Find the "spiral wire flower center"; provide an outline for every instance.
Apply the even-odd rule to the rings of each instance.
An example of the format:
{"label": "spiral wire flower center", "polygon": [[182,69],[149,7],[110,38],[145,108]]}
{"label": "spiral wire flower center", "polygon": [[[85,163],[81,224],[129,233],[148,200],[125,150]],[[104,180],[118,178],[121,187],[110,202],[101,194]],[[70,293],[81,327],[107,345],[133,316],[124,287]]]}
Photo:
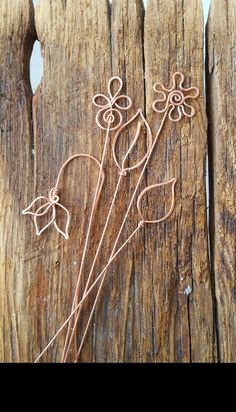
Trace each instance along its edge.
{"label": "spiral wire flower center", "polygon": [[175,105],[173,106],[178,106],[184,103],[184,95],[181,91],[177,90],[172,91],[169,95],[169,100],[170,104]]}
{"label": "spiral wire flower center", "polygon": [[112,114],[112,110],[115,110],[111,108],[107,110],[104,113],[103,118],[106,123],[110,123],[109,122],[112,124],[115,120],[115,117],[113,113]]}

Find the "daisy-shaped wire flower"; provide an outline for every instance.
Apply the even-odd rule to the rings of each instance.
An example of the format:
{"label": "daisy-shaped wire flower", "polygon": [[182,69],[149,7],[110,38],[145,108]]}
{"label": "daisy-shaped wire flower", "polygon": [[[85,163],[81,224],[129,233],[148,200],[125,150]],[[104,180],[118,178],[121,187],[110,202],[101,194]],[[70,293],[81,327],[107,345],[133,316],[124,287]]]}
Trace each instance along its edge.
{"label": "daisy-shaped wire flower", "polygon": [[171,121],[176,122],[182,119],[183,116],[190,118],[195,115],[195,109],[191,105],[191,100],[196,99],[199,95],[199,89],[195,87],[191,87],[187,88],[183,87],[184,79],[184,75],[179,72],[175,72],[172,77],[172,85],[170,88],[166,88],[160,83],[155,83],[153,87],[154,90],[157,94],[157,99],[154,101],[152,106],[154,111],[161,113],[168,112],[168,116]]}
{"label": "daisy-shaped wire flower", "polygon": [[[52,188],[49,192],[49,197],[39,196],[31,202],[29,206],[21,212],[25,215],[30,213],[34,218],[34,222],[36,230],[36,234],[39,236],[53,223],[57,231],[63,235],[65,239],[69,238],[68,234],[68,230],[70,221],[70,215],[67,209],[63,205],[59,203],[59,199],[58,192],[56,188]],[[63,210],[66,217],[66,223],[64,231],[60,229],[56,221],[57,209]],[[49,217],[49,222],[40,229],[39,226],[39,222],[41,217],[46,215],[50,216]],[[32,211],[36,209],[36,212]]]}

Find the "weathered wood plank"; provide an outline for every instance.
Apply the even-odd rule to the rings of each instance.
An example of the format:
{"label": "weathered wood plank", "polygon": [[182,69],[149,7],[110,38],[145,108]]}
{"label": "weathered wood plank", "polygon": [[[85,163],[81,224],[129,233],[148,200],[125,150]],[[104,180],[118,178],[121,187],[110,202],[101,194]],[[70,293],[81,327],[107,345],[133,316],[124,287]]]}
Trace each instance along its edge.
{"label": "weathered wood plank", "polygon": [[[107,82],[111,75],[110,68],[110,46],[109,37],[108,4],[106,0],[98,1],[61,1],[40,1],[36,11],[36,31],[41,44],[44,63],[44,74],[43,79],[34,99],[36,194],[42,193],[53,186],[60,166],[70,155],[77,153],[89,153],[100,159],[104,138],[95,125],[95,117],[96,111],[92,103],[93,95],[99,91],[106,92]],[[38,298],[35,302],[38,320],[38,333],[42,336],[35,349],[35,354],[40,352],[70,313],[73,295],[78,272],[91,204],[96,183],[97,170],[91,162],[76,160],[67,168],[62,183],[61,201],[69,210],[72,216],[69,240],[66,241],[52,230],[47,231],[38,241],[37,267],[41,268],[35,276],[41,276],[46,304],[43,309]],[[62,334],[41,361],[60,361],[64,335]],[[86,345],[83,361],[92,361],[92,345]],[[85,267],[85,273],[88,273],[89,261]],[[90,252],[93,256],[94,245]]]}
{"label": "weathered wood plank", "polygon": [[[142,260],[144,243],[143,231],[126,248],[111,266],[105,283],[104,290],[98,304],[95,322],[95,331],[97,327],[96,356],[97,361],[130,362],[148,361],[150,357],[148,348],[151,344],[151,339],[147,343],[142,336],[150,330],[150,323],[147,328],[143,327],[145,320],[144,312],[147,308],[148,302],[143,292],[145,273],[145,269],[142,265]],[[143,24],[144,12],[141,0],[113,0],[111,10],[111,58],[113,75],[121,77],[124,83],[124,93],[132,98],[133,104],[127,114],[127,121],[135,114],[139,108],[144,109],[143,38]],[[140,172],[140,168],[133,171],[123,178],[108,231],[104,247],[107,252],[106,259],[109,257],[120,225],[123,219]],[[119,147],[120,159],[125,153],[137,127],[137,122],[121,135]],[[137,213],[135,204],[120,239],[119,246],[125,241],[137,224]],[[109,185],[112,189],[111,195],[119,176],[112,157],[109,163]],[[142,135],[139,143],[136,148],[136,155],[132,154],[130,158],[131,164],[144,155],[145,146],[144,135]],[[104,265],[104,260],[100,264],[101,269]]]}
{"label": "weathered wood plank", "polygon": [[34,20],[32,3],[28,0],[17,0],[13,2],[2,0],[0,4],[0,123],[1,149],[0,180],[0,197],[1,205],[0,228],[0,328],[0,362],[7,362],[26,361],[31,358],[31,334],[29,334],[32,324],[32,319],[27,307],[27,296],[31,283],[26,250],[30,245],[29,225],[25,221],[21,214],[21,210],[32,190],[33,163],[32,158],[31,102],[32,94],[29,79],[29,59],[32,48],[34,35]]}
{"label": "weathered wood plank", "polygon": [[[44,61],[44,77],[33,99],[33,119],[31,119],[31,92],[28,73],[29,58],[35,34],[32,3],[28,0],[17,0],[13,3],[3,0],[0,5],[1,61],[1,169],[0,189],[2,205],[0,236],[1,263],[0,292],[1,321],[0,361],[33,361],[68,315],[71,307],[96,180],[97,172],[89,161],[74,161],[65,172],[62,184],[61,201],[72,214],[70,238],[67,242],[51,228],[41,237],[36,237],[33,221],[21,215],[21,210],[37,195],[48,195],[48,190],[53,187],[62,162],[72,154],[80,152],[89,153],[100,159],[105,135],[95,125],[96,108],[92,105],[92,96],[99,91],[106,94],[107,82],[112,74],[120,76],[124,81],[124,92],[133,98],[133,107],[127,114],[128,120],[140,106],[146,111],[154,133],[157,129],[161,116],[152,113],[151,105],[155,97],[152,87],[155,80],[168,84],[175,69],[186,73],[186,85],[197,85],[202,94],[194,106],[198,110],[193,120],[185,119],[178,124],[167,124],[150,163],[148,173],[142,181],[142,187],[177,176],[176,211],[166,224],[144,227],[111,266],[80,359],[84,362],[211,362],[215,360],[215,350],[212,290],[208,261],[204,170],[206,154],[206,121],[203,97],[203,20],[200,0],[176,1],[149,0],[145,21],[145,35],[143,39],[143,9],[141,0],[114,0],[110,10],[109,1],[41,0],[36,10],[36,31],[41,44]],[[209,22],[209,83],[210,102],[216,101],[209,112],[214,169],[215,235],[213,246],[217,299],[220,352],[221,360],[235,360],[235,310],[233,269],[232,264],[235,260],[235,227],[233,217],[235,211],[234,174],[233,123],[229,122],[235,82],[235,73],[230,73],[230,60],[234,54],[235,9],[221,1],[228,15],[216,31],[218,16],[214,2],[213,12],[215,18]],[[99,273],[110,253],[127,204],[139,174],[136,170],[123,179],[115,209],[95,272]],[[94,226],[83,281],[84,286],[119,173],[110,154],[105,162],[106,184]],[[63,333],[41,360],[46,362],[60,361],[64,338]],[[84,330],[95,294],[95,290],[82,309],[79,327],[79,337]],[[137,211],[135,205],[120,241],[124,241],[138,222]],[[149,208],[164,212],[162,193],[146,200]],[[232,43],[231,53],[220,51],[220,37],[227,21],[227,40]],[[127,148],[135,127],[122,136],[119,150],[120,156]],[[228,93],[227,107],[219,104],[219,92]],[[227,83],[218,67],[225,60],[227,64]],[[145,145],[142,141],[135,153],[139,157],[144,153]],[[225,139],[216,139],[218,125]],[[222,244],[225,235],[226,243]]]}
{"label": "weathered wood plank", "polygon": [[[153,274],[153,287],[150,292],[153,315],[153,343],[154,350],[152,360],[167,362],[211,362],[214,358],[214,333],[211,285],[208,258],[205,188],[204,176],[206,155],[206,120],[203,96],[203,17],[201,0],[183,1],[170,0],[168,4],[162,0],[149,0],[145,20],[145,57],[146,103],[148,118],[156,131],[160,123],[161,115],[152,113],[152,102],[156,97],[152,89],[154,82],[164,83],[166,87],[171,83],[171,75],[176,71],[182,71],[186,76],[185,86],[197,86],[200,90],[200,97],[197,102],[192,103],[196,109],[196,115],[192,120],[184,119],[175,124],[166,123],[165,130],[160,139],[149,168],[148,179],[149,184],[167,180],[175,176],[178,180],[176,187],[176,206],[174,214],[165,224],[148,228],[146,232],[146,271]],[[149,206],[158,207],[155,198],[149,201]],[[158,208],[160,214],[163,209],[162,204]]]}
{"label": "weathered wood plank", "polygon": [[[50,158],[60,159],[62,133],[69,129],[80,130],[80,139],[77,143],[72,134],[68,155],[74,152],[79,143],[79,151],[92,153],[100,158],[105,133],[99,133],[94,121],[95,110],[91,108],[91,96],[98,91],[107,93],[107,81],[111,75],[109,71],[111,62],[114,75],[120,75],[124,81],[124,92],[134,97],[134,105],[128,119],[136,112],[137,108],[144,105],[142,35],[143,9],[140,1],[115,1],[112,7],[111,38],[112,54],[110,48],[108,30],[108,11],[106,2],[101,8],[101,2],[94,1],[89,3],[83,2],[75,8],[75,2],[67,2],[65,10],[63,4],[50,2],[45,5],[41,3],[36,14],[36,23],[37,33],[41,42],[44,56],[44,77],[42,85],[35,98],[35,123],[37,127],[35,137],[35,150],[37,173],[37,178],[40,183],[38,189],[46,187],[49,176],[45,172],[50,163],[50,175],[56,171]],[[132,244],[121,259],[111,268],[105,290],[100,299],[93,322],[94,326],[89,331],[81,357],[81,361],[138,361],[144,352],[144,358],[147,352],[144,344],[144,351],[140,346],[141,335],[146,332],[140,327],[141,314],[137,317],[131,312],[140,310],[137,301],[129,297],[135,287],[142,296],[142,282],[137,282],[141,271],[141,254],[136,262]],[[50,238],[42,242],[41,251],[43,245],[48,244],[43,261],[44,272],[47,267],[55,266],[49,262],[53,259],[60,263],[56,276],[55,284],[63,281],[66,286],[59,290],[57,286],[52,297],[47,293],[47,300],[61,311],[62,315],[48,316],[51,309],[47,308],[47,330],[52,331],[62,320],[65,312],[62,305],[71,304],[71,292],[74,288],[70,278],[75,279],[78,272],[78,266],[73,267],[71,260],[80,262],[81,250],[76,250],[77,231],[63,256],[63,262],[58,250],[58,245]],[[106,185],[97,220],[96,231],[93,235],[93,241],[89,251],[89,259],[85,267],[84,285],[98,239],[114,190],[118,175],[110,150],[105,163]],[[127,177],[121,187],[113,217],[110,224],[102,252],[96,268],[95,274],[99,272],[108,258],[124,212],[123,204],[135,183],[135,172],[131,178]],[[84,330],[95,294],[83,306],[79,330],[80,334]],[[75,176],[71,172],[69,181],[65,183],[67,197],[62,201],[70,207]],[[76,38],[80,46],[79,63],[72,58],[68,68],[68,56],[74,55],[74,36],[77,32],[72,29],[79,27],[80,31]],[[79,247],[84,239],[82,233],[86,228],[85,220],[78,220],[76,225],[81,225],[79,236]],[[78,176],[82,193],[88,193],[90,188],[88,180],[83,180]],[[70,38],[54,36],[56,32],[67,33],[67,24],[70,29]],[[80,78],[80,91],[76,93],[72,82]],[[63,104],[67,95],[70,102],[67,113]],[[142,246],[142,235],[135,246],[139,251]],[[61,27],[62,21],[57,17],[64,14],[65,27]],[[120,148],[121,152],[128,146],[125,140]],[[144,151],[144,143],[139,148],[139,157]],[[132,226],[128,223],[124,238]],[[72,16],[76,18],[76,23],[71,27]],[[55,257],[49,255],[49,250],[54,250]],[[58,23],[58,27],[51,23],[55,18]],[[98,18],[91,26],[91,18]],[[72,253],[79,254],[78,258],[72,257]],[[134,272],[138,279],[133,283]],[[85,107],[90,111],[85,117]],[[48,354],[45,359],[50,360],[52,356]],[[90,27],[97,27],[91,33]],[[76,206],[72,213],[78,213]],[[138,319],[136,323],[132,321],[134,317]],[[92,139],[88,136],[91,129]],[[48,338],[45,331],[45,343]],[[86,212],[90,211],[87,204]],[[69,139],[66,135],[65,142]],[[65,61],[67,68],[65,72]]]}
{"label": "weathered wood plank", "polygon": [[209,123],[209,140],[210,178],[211,186],[210,198],[211,246],[213,268],[215,283],[219,358],[221,362],[236,362],[236,227],[236,152],[235,148],[236,144],[235,123],[236,97],[236,2],[232,0],[227,1],[221,0],[213,0],[211,6],[207,26],[207,103]]}
{"label": "weathered wood plank", "polygon": [[[143,351],[140,345],[142,330],[140,326],[141,318],[139,311],[138,300],[133,298],[134,290],[138,293],[142,293],[142,282],[138,281],[141,272],[141,256],[136,260],[134,249],[139,251],[142,246],[142,235],[134,245],[129,245],[126,250],[114,263],[111,267],[108,274],[86,339],[80,360],[102,362],[140,361],[142,355],[142,351],[146,357],[145,346]],[[144,107],[143,68],[142,37],[143,17],[143,8],[140,0],[136,1],[125,1],[113,2],[111,12],[111,56],[112,74],[121,77],[124,83],[123,93],[134,97],[133,107],[127,114],[127,119],[130,119],[140,106]],[[127,206],[131,192],[137,179],[137,173],[133,171],[130,176],[125,177],[120,186],[114,209],[105,238],[100,257],[95,267],[95,277],[104,266],[109,257]],[[112,157],[111,146],[114,135],[114,131],[111,136],[105,167],[106,177],[106,186],[100,204],[100,208],[96,230],[101,232],[119,176],[117,168]],[[82,333],[86,325],[95,294],[92,294],[90,298],[83,308],[78,332]],[[132,135],[132,131],[122,135],[119,150],[121,157],[127,148]],[[132,230],[133,226],[137,223],[137,219],[129,221],[122,237],[121,242],[125,240]],[[144,145],[142,141],[137,150],[140,157],[144,152]],[[96,246],[94,241],[94,250],[91,251],[90,258],[93,257]],[[98,241],[99,232],[94,240]],[[134,272],[137,276],[137,280],[134,279]]]}

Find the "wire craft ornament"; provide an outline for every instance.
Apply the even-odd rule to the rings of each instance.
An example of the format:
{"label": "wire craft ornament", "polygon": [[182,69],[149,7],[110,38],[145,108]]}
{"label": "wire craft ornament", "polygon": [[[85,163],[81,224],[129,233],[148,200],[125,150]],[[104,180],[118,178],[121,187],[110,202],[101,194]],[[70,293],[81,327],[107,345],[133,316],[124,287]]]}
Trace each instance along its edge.
{"label": "wire craft ornament", "polygon": [[[192,118],[195,114],[195,110],[190,103],[199,96],[199,89],[195,87],[184,88],[184,74],[177,72],[172,75],[172,84],[168,89],[160,83],[155,83],[153,89],[156,94],[156,98],[151,106],[156,113],[162,114],[162,118],[154,139],[149,125],[140,108],[127,122],[123,121],[123,112],[127,112],[132,106],[132,101],[130,97],[121,93],[123,85],[122,80],[116,76],[111,78],[108,83],[108,95],[96,94],[93,99],[94,105],[99,109],[95,118],[97,126],[106,132],[102,154],[100,163],[95,157],[88,154],[77,154],[69,158],[61,167],[55,185],[49,192],[49,197],[39,196],[34,199],[27,208],[22,211],[23,214],[29,214],[33,216],[36,234],[40,235],[53,224],[57,231],[68,240],[69,234],[70,214],[66,207],[60,203],[59,190],[59,182],[63,172],[68,163],[77,157],[85,157],[94,161],[99,169],[82,255],[75,292],[70,314],[35,361],[37,363],[67,325],[67,329],[61,361],[67,363],[72,343],[74,342],[75,351],[74,362],[78,361],[92,318],[99,297],[110,265],[127,244],[145,225],[156,224],[166,221],[173,212],[175,205],[175,185],[177,180],[174,176],[168,180],[145,187],[137,197],[139,186],[159,138],[164,125],[167,119],[171,122],[179,122],[183,117]],[[118,178],[101,234],[82,295],[79,301],[79,294],[84,267],[91,231],[92,224],[105,178],[104,167],[109,142],[113,131],[115,132],[111,145],[114,162],[118,170]],[[117,235],[107,262],[92,284],[91,281],[92,277],[112,214],[122,180],[135,169],[141,169],[137,182],[130,199]],[[151,220],[145,217],[142,211],[142,200],[144,195],[157,188],[170,187],[171,197],[171,204],[166,214],[160,218]],[[77,327],[83,303],[97,284],[98,288],[86,326],[81,338],[79,348],[77,344]],[[129,127],[132,123],[137,124],[135,133],[127,151],[123,155],[123,159],[119,162],[117,156],[117,144],[124,128]],[[140,219],[137,226],[129,236],[117,250],[117,246],[136,197],[136,207]],[[146,153],[134,164],[126,164],[130,155],[138,140],[146,137]],[[57,218],[57,209],[62,210],[66,217],[65,228],[61,228]],[[49,215],[49,222],[40,229],[39,224],[41,218]]]}
{"label": "wire craft ornament", "polygon": [[[102,177],[101,186],[98,195],[99,196],[104,180],[105,176],[100,164],[98,160],[94,157],[90,155],[86,154],[77,154],[70,157],[62,166],[59,172],[56,183],[55,187],[49,190],[49,197],[41,196],[36,197],[30,204],[27,208],[22,211],[22,215],[31,214],[34,218],[34,222],[36,230],[36,235],[40,235],[53,223],[57,231],[63,235],[66,240],[70,237],[68,233],[70,220],[70,214],[66,207],[65,207],[58,201],[60,200],[58,186],[59,186],[60,178],[65,168],[72,160],[76,158],[83,157],[91,159],[98,165],[100,170],[102,170]],[[66,215],[67,220],[64,230],[60,229],[56,220],[56,212],[57,208],[61,208]],[[51,211],[51,217],[48,223],[40,229],[39,228],[37,220],[43,216],[50,213]],[[42,200],[45,202],[44,204],[39,206]],[[34,207],[36,207],[36,211],[33,212]]]}

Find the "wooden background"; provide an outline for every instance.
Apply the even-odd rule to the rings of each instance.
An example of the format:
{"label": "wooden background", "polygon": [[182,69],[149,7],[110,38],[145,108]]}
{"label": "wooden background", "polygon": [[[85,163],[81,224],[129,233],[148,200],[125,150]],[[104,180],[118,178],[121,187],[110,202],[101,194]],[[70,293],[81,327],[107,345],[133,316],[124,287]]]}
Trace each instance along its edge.
{"label": "wooden background", "polygon": [[[111,6],[107,0],[41,0],[35,10],[31,0],[0,0],[0,127],[1,144],[0,163],[0,362],[32,362],[48,342],[69,314],[96,180],[95,168],[87,161],[75,161],[67,168],[63,182],[62,202],[72,213],[70,238],[66,241],[51,228],[40,237],[36,236],[32,219],[20,213],[36,195],[44,195],[53,186],[61,164],[70,155],[81,152],[89,153],[100,159],[105,136],[95,125],[96,108],[92,104],[93,95],[99,92],[106,93],[108,80],[113,75],[119,75],[124,80],[124,90],[133,100],[133,106],[127,115],[129,119],[141,106],[153,130],[157,131],[161,115],[153,114],[151,106],[155,97],[152,88],[156,80],[169,85],[174,70],[184,71],[187,85],[199,86],[201,95],[195,106],[197,113],[193,119],[174,124],[167,123],[150,162],[142,187],[177,176],[175,212],[165,224],[146,226],[112,264],[80,358],[84,362],[236,362],[236,356],[236,169],[236,133],[236,0],[212,0],[205,39],[202,4],[200,0],[149,0],[145,12],[141,0],[113,0]],[[97,273],[109,255],[122,215],[121,201],[127,202],[138,176],[137,171],[123,180],[112,222],[109,227],[102,254],[96,267]],[[117,171],[110,155],[105,164],[106,184],[93,230],[89,251],[91,261],[117,177]],[[40,40],[44,67],[43,79],[35,94],[32,94],[29,78],[29,65],[33,44],[36,39]],[[64,341],[63,333],[40,361],[45,362],[59,362]],[[121,240],[128,236],[137,223],[137,213],[134,208]],[[79,330],[83,331],[94,294],[83,307]],[[207,226],[206,175],[209,166],[209,231]],[[149,205],[163,212],[162,197],[149,199]],[[120,147],[121,154],[127,147],[124,140]],[[206,55],[206,73],[204,73],[204,47]],[[139,147],[140,154],[144,152],[145,144]],[[85,274],[90,270],[87,259]],[[204,92],[206,74],[206,105]]]}

